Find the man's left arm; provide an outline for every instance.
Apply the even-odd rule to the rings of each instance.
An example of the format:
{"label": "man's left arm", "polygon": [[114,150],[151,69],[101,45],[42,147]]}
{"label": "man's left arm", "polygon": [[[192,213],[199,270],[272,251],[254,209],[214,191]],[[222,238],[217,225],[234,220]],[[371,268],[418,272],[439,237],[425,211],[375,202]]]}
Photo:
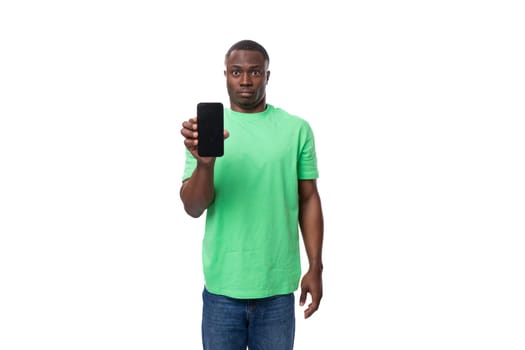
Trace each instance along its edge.
{"label": "man's left arm", "polygon": [[304,312],[304,317],[308,319],[319,307],[323,292],[322,283],[322,272],[323,268],[322,257],[322,250],[324,230],[323,216],[322,211],[321,202],[317,187],[316,180],[299,180],[299,223],[309,264],[309,269],[302,278],[301,285],[300,306],[304,306],[308,292],[311,296],[311,302]]}

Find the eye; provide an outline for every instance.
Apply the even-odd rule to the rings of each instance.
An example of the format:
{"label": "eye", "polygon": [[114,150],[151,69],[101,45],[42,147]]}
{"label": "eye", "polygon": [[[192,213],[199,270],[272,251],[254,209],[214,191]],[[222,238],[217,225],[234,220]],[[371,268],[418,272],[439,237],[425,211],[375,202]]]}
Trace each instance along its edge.
{"label": "eye", "polygon": [[241,72],[238,70],[233,70],[232,72],[231,70],[231,75],[235,77],[237,77],[241,75]]}
{"label": "eye", "polygon": [[254,76],[258,77],[262,75],[262,72],[259,70],[253,70],[255,71],[251,71],[251,75]]}

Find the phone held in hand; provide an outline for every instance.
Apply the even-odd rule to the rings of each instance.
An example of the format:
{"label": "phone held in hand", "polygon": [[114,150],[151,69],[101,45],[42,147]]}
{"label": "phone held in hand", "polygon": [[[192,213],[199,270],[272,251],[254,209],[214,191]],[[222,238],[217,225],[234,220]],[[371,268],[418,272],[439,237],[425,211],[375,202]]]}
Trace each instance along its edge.
{"label": "phone held in hand", "polygon": [[224,111],[223,104],[219,102],[201,102],[197,104],[198,143],[197,148],[199,156],[208,157],[221,157],[224,153]]}

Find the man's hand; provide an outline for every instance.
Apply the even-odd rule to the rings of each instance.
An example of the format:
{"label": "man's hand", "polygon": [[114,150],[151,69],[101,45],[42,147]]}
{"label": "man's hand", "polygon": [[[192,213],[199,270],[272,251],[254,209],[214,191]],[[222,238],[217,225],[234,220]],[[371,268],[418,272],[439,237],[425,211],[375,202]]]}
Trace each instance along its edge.
{"label": "man's hand", "polygon": [[[181,134],[184,138],[184,143],[186,147],[197,160],[200,164],[208,164],[214,161],[215,157],[202,157],[198,155],[198,149],[197,151],[198,143],[198,131],[197,116],[182,123],[182,129],[180,130]],[[224,137],[225,139],[229,137],[229,132],[224,129]]]}
{"label": "man's hand", "polygon": [[300,306],[304,306],[306,301],[307,295],[309,293],[311,297],[311,302],[304,311],[304,317],[305,319],[309,318],[312,314],[318,310],[322,296],[323,292],[322,287],[322,273],[321,269],[315,270],[310,269],[303,277],[301,283],[301,291],[299,303]]}

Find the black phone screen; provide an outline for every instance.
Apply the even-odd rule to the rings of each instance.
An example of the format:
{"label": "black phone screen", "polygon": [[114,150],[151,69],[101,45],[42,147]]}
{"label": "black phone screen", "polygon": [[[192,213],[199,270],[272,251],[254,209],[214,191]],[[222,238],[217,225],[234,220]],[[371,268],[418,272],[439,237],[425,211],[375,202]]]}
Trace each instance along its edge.
{"label": "black phone screen", "polygon": [[223,156],[224,150],[224,138],[223,134],[224,130],[224,111],[222,103],[216,102],[202,102],[197,104],[198,141],[198,145],[197,147],[199,156],[216,157]]}

